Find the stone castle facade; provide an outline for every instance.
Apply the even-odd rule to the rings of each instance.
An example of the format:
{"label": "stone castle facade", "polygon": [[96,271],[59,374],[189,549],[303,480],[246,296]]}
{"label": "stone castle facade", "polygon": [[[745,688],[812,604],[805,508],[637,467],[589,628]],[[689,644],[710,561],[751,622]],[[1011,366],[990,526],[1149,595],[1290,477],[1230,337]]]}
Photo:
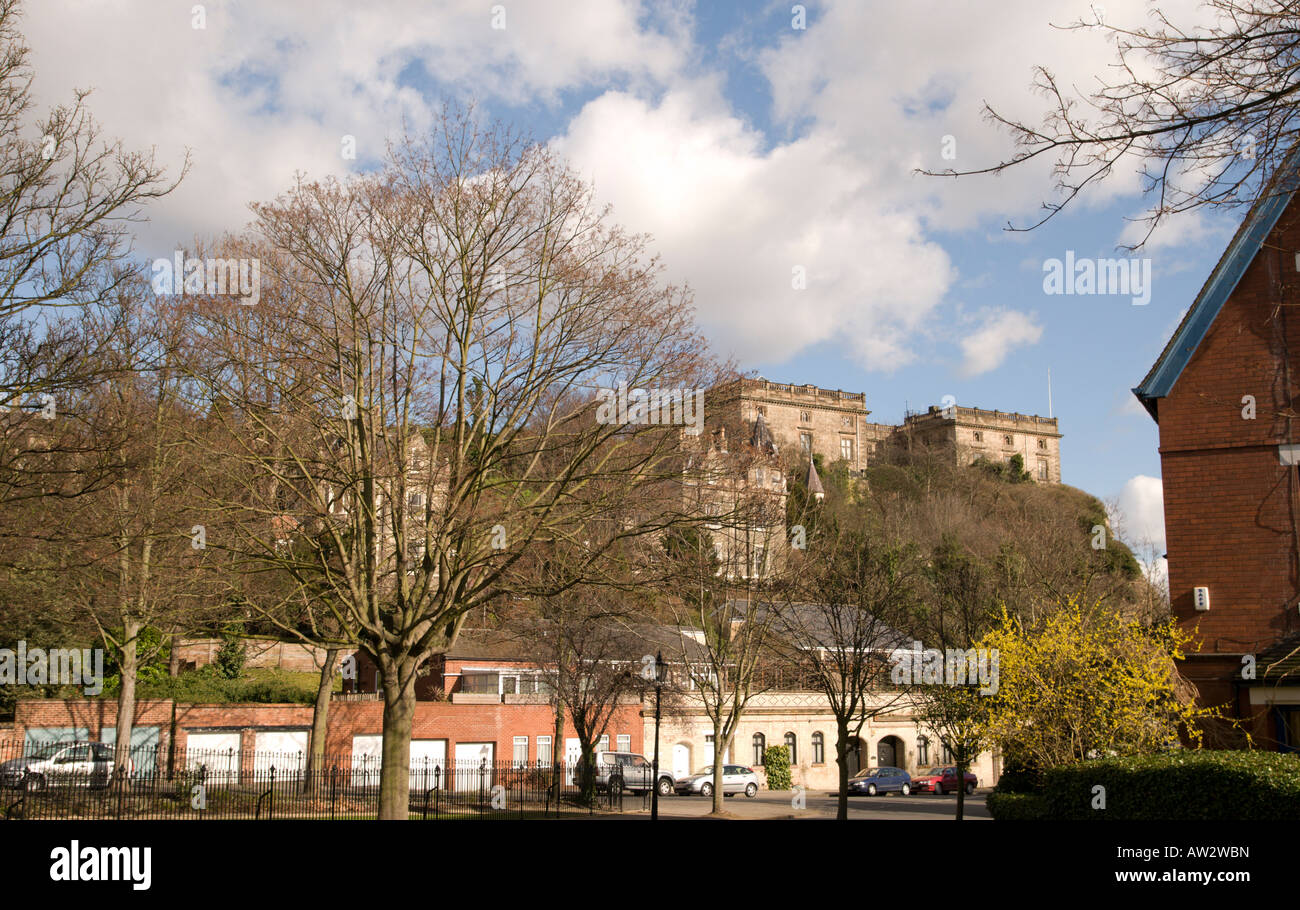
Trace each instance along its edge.
{"label": "stone castle facade", "polygon": [[925,412],[906,415],[902,425],[871,423],[864,393],[825,389],[809,384],[798,385],[746,378],[709,392],[708,406],[717,415],[751,425],[761,416],[781,449],[821,456],[825,465],[844,460],[852,473],[859,473],[892,448],[911,450],[920,445],[951,452],[956,461],[969,464],[982,457],[993,462],[1008,462],[1018,453],[1031,477],[1037,482],[1060,483],[1061,474],[1058,419],[970,407],[929,408]]}

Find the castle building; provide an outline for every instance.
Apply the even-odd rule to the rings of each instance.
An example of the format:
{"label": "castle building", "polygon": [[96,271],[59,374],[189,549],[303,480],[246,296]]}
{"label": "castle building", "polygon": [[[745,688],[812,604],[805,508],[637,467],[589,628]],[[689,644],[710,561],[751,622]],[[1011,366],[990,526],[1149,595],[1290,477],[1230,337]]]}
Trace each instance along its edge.
{"label": "castle building", "polygon": [[899,443],[909,446],[919,443],[953,450],[959,463],[973,463],[982,458],[991,462],[1008,462],[1018,453],[1034,481],[1059,484],[1061,477],[1058,423],[1057,419],[969,407],[939,408],[931,405],[926,412],[906,415],[903,426],[895,433]]}
{"label": "castle building", "polygon": [[906,415],[902,426],[869,422],[864,392],[823,389],[811,384],[798,385],[744,378],[709,392],[708,401],[712,413],[726,419],[743,421],[748,427],[761,417],[782,451],[796,451],[804,456],[821,455],[824,465],[843,460],[854,474],[863,470],[893,447],[909,450],[919,445],[950,449],[959,462],[969,464],[980,458],[1005,463],[1018,453],[1034,481],[1056,483],[1061,481],[1060,434],[1057,419],[971,407],[929,408],[926,412]]}

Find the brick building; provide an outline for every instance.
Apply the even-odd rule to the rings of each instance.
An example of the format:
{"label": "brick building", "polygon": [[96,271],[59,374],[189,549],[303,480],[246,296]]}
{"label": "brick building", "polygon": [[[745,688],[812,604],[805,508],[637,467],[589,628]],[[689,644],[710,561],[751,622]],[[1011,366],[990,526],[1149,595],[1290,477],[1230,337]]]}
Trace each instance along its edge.
{"label": "brick building", "polygon": [[1300,748],[1300,689],[1295,657],[1300,644],[1300,464],[1297,419],[1300,319],[1289,307],[1300,300],[1300,204],[1295,201],[1300,155],[1294,152],[1278,178],[1253,206],[1169,342],[1134,393],[1159,425],[1170,595],[1173,612],[1184,629],[1194,632],[1200,649],[1183,660],[1183,671],[1198,688],[1202,704],[1227,704],[1262,745],[1294,751]]}

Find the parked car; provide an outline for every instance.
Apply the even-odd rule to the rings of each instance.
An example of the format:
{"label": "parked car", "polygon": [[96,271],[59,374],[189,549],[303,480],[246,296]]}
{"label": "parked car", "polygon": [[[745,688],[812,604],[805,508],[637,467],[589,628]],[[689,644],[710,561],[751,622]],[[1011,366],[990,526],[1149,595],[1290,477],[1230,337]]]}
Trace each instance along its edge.
{"label": "parked car", "polygon": [[[642,755],[636,753],[604,751],[596,754],[596,770],[595,787],[600,791],[612,789],[616,792],[625,789],[640,794],[647,792],[654,786],[654,771],[652,763]],[[675,793],[675,783],[672,773],[660,767],[658,781],[658,789],[661,797]]]}
{"label": "parked car", "polygon": [[903,796],[911,793],[911,778],[907,772],[895,767],[884,766],[863,769],[848,780],[848,795],[863,794],[870,796],[890,792],[900,792]]}
{"label": "parked car", "polygon": [[[0,763],[0,786],[11,789],[24,788],[31,791],[38,791],[54,785],[84,786],[94,788],[107,787],[111,780],[114,756],[114,745],[106,743],[82,742],[64,742],[42,746],[30,755]],[[128,777],[133,769],[128,764]]]}
{"label": "parked car", "polygon": [[[722,785],[724,795],[732,795],[742,793],[749,798],[756,797],[759,788],[758,777],[753,769],[737,765],[723,765]],[[707,766],[697,773],[676,781],[676,792],[681,795],[697,795],[712,797],[714,790],[714,770],[712,766]]]}
{"label": "parked car", "polygon": [[[940,768],[936,767],[919,773],[917,777],[913,778],[913,789],[919,792],[930,792],[940,795],[957,792],[957,769],[953,767]],[[968,771],[964,776],[966,794],[972,794],[978,785],[978,780],[975,774]]]}

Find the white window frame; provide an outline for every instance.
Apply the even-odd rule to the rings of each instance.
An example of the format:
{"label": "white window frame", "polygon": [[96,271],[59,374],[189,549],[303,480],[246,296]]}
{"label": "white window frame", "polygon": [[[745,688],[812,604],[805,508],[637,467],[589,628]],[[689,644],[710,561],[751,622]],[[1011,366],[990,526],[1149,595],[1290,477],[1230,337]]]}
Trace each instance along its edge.
{"label": "white window frame", "polygon": [[537,764],[541,767],[548,767],[553,763],[554,755],[552,744],[552,737],[547,735],[537,737],[536,758]]}
{"label": "white window frame", "polygon": [[[528,762],[529,746],[529,740],[528,736],[521,736],[515,735],[512,741],[512,758],[514,767],[519,768],[526,767]],[[523,748],[523,757],[519,758],[519,751],[521,745]]]}

